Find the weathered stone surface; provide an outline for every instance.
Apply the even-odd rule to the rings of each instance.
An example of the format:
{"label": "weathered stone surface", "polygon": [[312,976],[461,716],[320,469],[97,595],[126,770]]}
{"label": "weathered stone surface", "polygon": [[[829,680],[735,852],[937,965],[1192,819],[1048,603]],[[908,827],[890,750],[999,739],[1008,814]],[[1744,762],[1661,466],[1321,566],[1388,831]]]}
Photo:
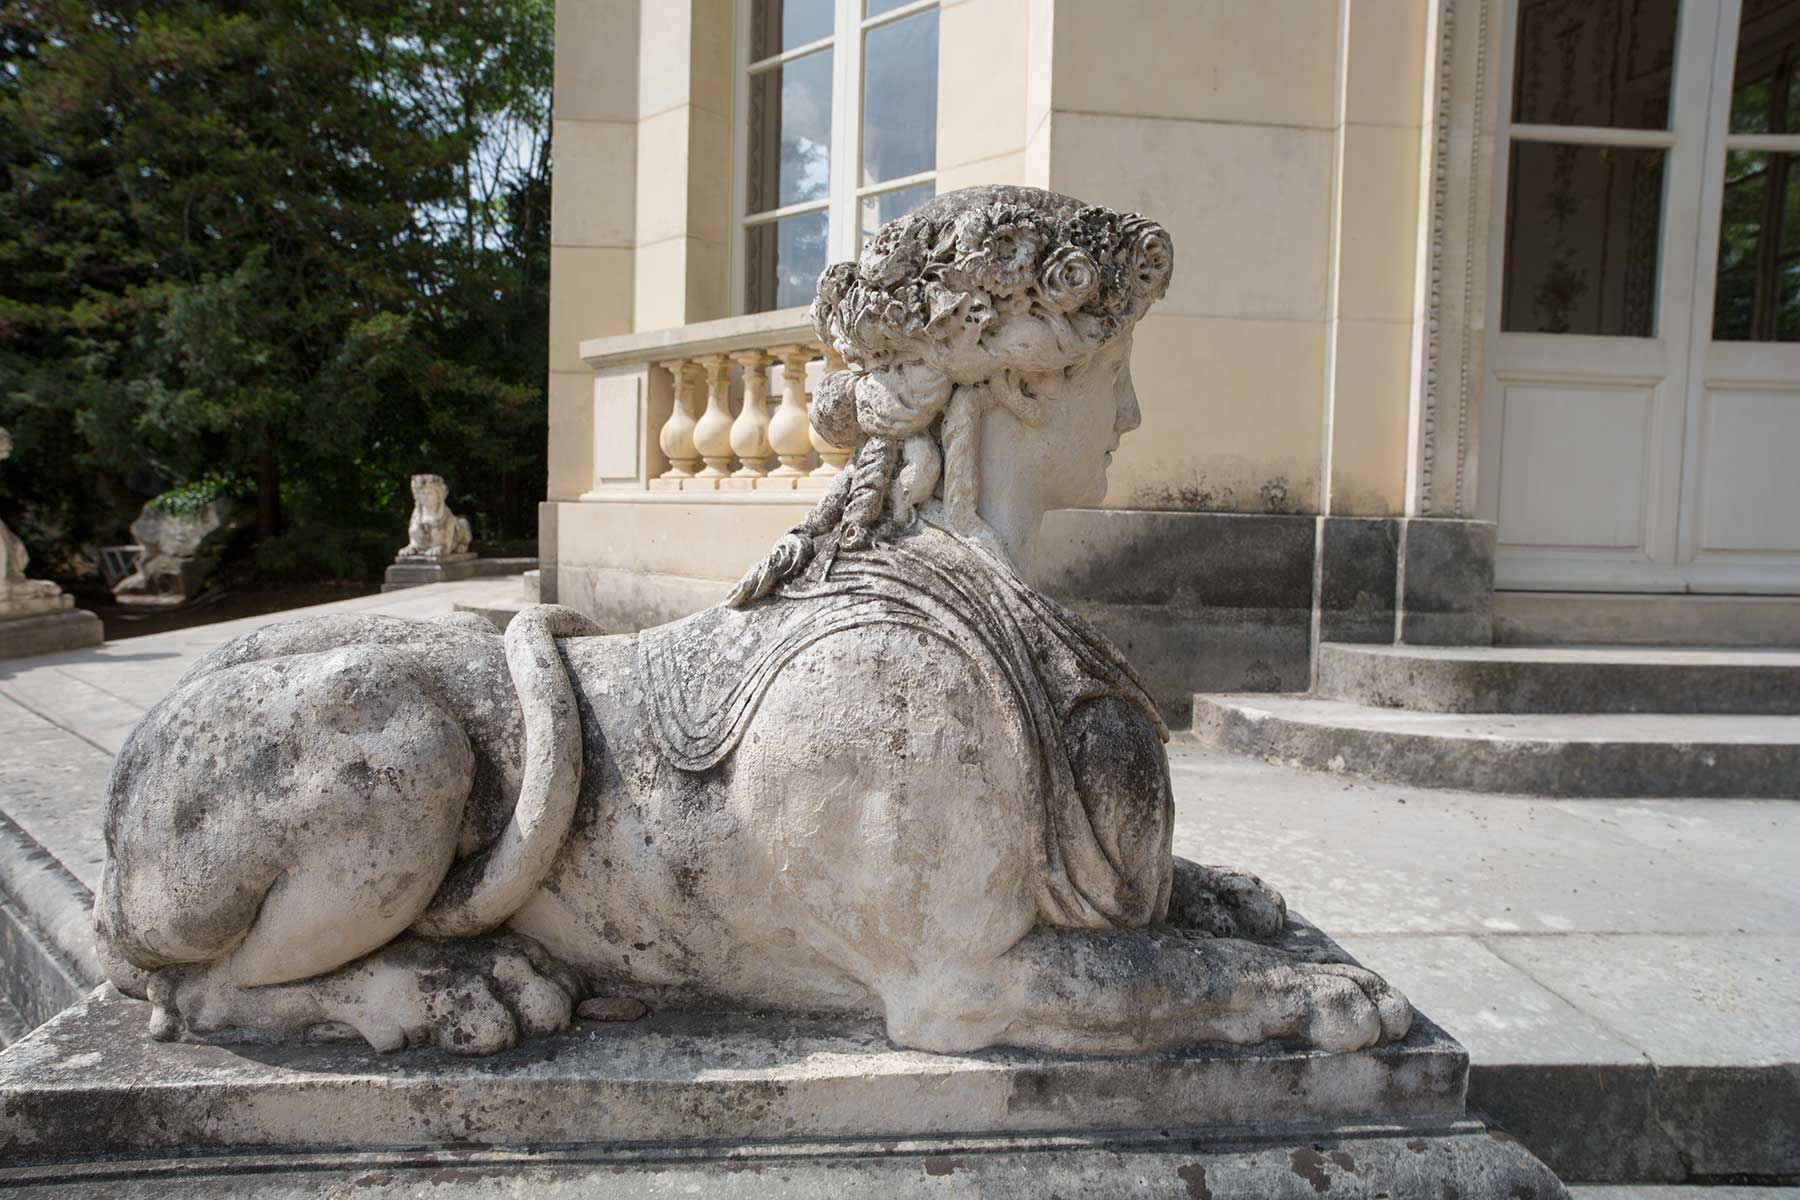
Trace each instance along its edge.
{"label": "weathered stone surface", "polygon": [[179,602],[199,594],[218,567],[220,555],[236,530],[243,508],[233,497],[221,496],[193,509],[173,509],[150,502],[131,525],[132,537],[145,551],[138,570],[113,588],[116,597],[125,601]]}
{"label": "weathered stone surface", "polygon": [[[955,1134],[1092,1133],[1123,1128],[1231,1127],[1260,1122],[1325,1125],[1353,1116],[1369,1122],[1460,1119],[1467,1060],[1460,1047],[1425,1020],[1404,1041],[1354,1055],[1326,1054],[1287,1046],[1209,1047],[1174,1055],[1078,1058],[999,1051],[943,1055],[894,1047],[877,1021],[714,1012],[660,1012],[633,1023],[592,1023],[476,1061],[427,1048],[378,1057],[347,1043],[281,1046],[160,1043],[143,1037],[151,1007],[102,989],[0,1056],[0,1149],[13,1160],[170,1150],[329,1147],[370,1150],[451,1143],[501,1145],[916,1137]],[[96,1084],[107,1089],[106,1106],[90,1104]]]}
{"label": "weathered stone surface", "polygon": [[328,1194],[355,1186],[360,1194],[457,1195],[502,1185],[530,1195],[836,1195],[976,1188],[976,1194],[1261,1197],[1440,1195],[1446,1184],[1468,1199],[1564,1196],[1554,1177],[1519,1146],[1462,1117],[1465,1055],[1423,1019],[1400,1044],[1346,1056],[1279,1047],[1213,1048],[1175,1055],[1085,1059],[1002,1052],[944,1055],[895,1049],[872,1022],[712,1013],[658,1014],[633,1025],[588,1025],[477,1062],[426,1049],[375,1059],[342,1044],[239,1047],[147,1042],[134,1035],[149,1007],[102,989],[0,1057],[0,1187],[84,1185],[86,1195],[136,1196],[179,1180],[180,1194]]}
{"label": "weathered stone surface", "polygon": [[479,557],[469,553],[443,560],[403,559],[387,566],[382,591],[393,591],[435,583],[456,582],[469,579],[494,578],[517,575],[536,569],[538,560],[530,557]]}
{"label": "weathered stone surface", "polygon": [[0,1183],[27,1197],[79,1196],[86,1200],[132,1200],[169,1195],[173,1183],[182,1197],[331,1198],[431,1200],[506,1197],[534,1200],[630,1200],[702,1196],[727,1200],[826,1200],[865,1195],[906,1198],[989,1196],[1036,1200],[1163,1200],[1168,1197],[1203,1197],[1209,1200],[1368,1200],[1455,1195],[1460,1200],[1561,1200],[1569,1195],[1548,1171],[1512,1141],[1470,1125],[1440,1131],[1410,1128],[1313,1130],[1301,1145],[1259,1139],[1249,1130],[1211,1137],[1187,1132],[1137,1141],[1128,1133],[1093,1138],[909,1139],[878,1143],[786,1142],[773,1146],[651,1148],[617,1153],[554,1149],[524,1153],[450,1151],[381,1155],[320,1154],[303,1158],[188,1159],[75,1166],[0,1168]]}
{"label": "weathered stone surface", "polygon": [[1321,642],[1392,643],[1396,635],[1400,543],[1402,523],[1394,518],[1320,517],[1318,580],[1318,637]]}
{"label": "weathered stone surface", "polygon": [[1491,642],[1496,527],[1490,522],[1468,520],[1408,518],[1401,523],[1401,641],[1414,644],[1487,644]]}
{"label": "weathered stone surface", "polygon": [[1800,717],[1651,714],[1477,714],[1414,712],[1309,697],[1217,695],[1195,697],[1194,732],[1205,744],[1286,764],[1411,784],[1489,792],[1562,797],[1724,797],[1791,798],[1800,796]]}
{"label": "weathered stone surface", "polygon": [[1114,641],[1139,671],[1146,688],[1172,723],[1189,721],[1193,691],[1301,691],[1310,685],[1315,517],[1067,508],[1047,515],[1035,558],[1035,582],[1048,594],[1069,605]]}
{"label": "weathered stone surface", "polygon": [[54,652],[99,644],[103,639],[103,627],[98,617],[89,611],[73,609],[71,597],[58,594],[56,609],[9,617],[0,615],[0,660]]}
{"label": "weathered stone surface", "polygon": [[1316,694],[1358,704],[1433,712],[1800,714],[1800,651],[1633,647],[1450,647],[1320,645]]}

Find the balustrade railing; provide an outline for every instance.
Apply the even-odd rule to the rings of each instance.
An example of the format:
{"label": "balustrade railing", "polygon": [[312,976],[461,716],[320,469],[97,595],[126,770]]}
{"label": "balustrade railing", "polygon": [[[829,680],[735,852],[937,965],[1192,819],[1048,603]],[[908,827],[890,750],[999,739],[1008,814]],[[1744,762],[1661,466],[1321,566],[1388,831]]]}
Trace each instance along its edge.
{"label": "balustrade railing", "polygon": [[850,455],[820,438],[809,421],[811,391],[826,371],[842,369],[842,360],[819,344],[801,309],[584,342],[581,355],[595,371],[594,430],[594,486],[587,499],[619,498],[632,491],[730,499],[752,494],[823,490]]}

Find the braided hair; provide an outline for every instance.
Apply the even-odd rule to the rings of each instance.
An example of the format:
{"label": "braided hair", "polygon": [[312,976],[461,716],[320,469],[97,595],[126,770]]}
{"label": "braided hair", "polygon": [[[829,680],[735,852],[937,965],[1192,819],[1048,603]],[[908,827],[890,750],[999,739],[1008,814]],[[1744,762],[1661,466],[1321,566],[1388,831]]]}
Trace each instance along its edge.
{"label": "braided hair", "polygon": [[1124,214],[1035,188],[984,185],[947,193],[883,227],[865,246],[858,261],[833,264],[821,276],[809,316],[819,336],[849,367],[826,376],[814,393],[810,421],[827,442],[851,452],[850,461],[818,504],[743,577],[726,602],[734,608],[753,603],[808,566],[817,539],[836,531],[840,552],[856,553],[911,526],[920,507],[938,495],[952,531],[994,549],[999,540],[977,513],[979,432],[988,407],[1002,404],[1027,425],[1039,425],[1045,417],[1032,378],[1078,366],[1126,331],[1167,291],[1173,267],[1173,245],[1164,227],[1138,214]]}

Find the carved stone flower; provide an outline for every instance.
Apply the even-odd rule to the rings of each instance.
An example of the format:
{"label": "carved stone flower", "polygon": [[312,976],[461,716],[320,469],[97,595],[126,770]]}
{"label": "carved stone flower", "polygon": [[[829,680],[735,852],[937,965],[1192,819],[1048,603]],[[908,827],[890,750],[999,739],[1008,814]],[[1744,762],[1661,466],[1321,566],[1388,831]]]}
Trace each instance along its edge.
{"label": "carved stone flower", "polygon": [[887,224],[864,246],[859,263],[859,273],[864,280],[880,286],[890,286],[915,277],[923,267],[925,247],[911,221],[903,219]]}
{"label": "carved stone flower", "polygon": [[1132,214],[1124,221],[1121,232],[1126,242],[1125,253],[1128,257],[1133,281],[1144,300],[1158,300],[1166,289],[1172,275],[1173,259],[1172,243],[1162,226],[1138,214]]}
{"label": "carved stone flower", "polygon": [[1043,266],[1039,281],[1039,289],[1045,304],[1058,313],[1072,313],[1087,303],[1101,283],[1101,270],[1087,251],[1073,244],[1064,244],[1051,254]]}
{"label": "carved stone flower", "polygon": [[1037,261],[1045,243],[1045,235],[1029,210],[1016,206],[995,205],[963,214],[957,221],[957,260],[954,267],[974,286],[991,293],[1015,291],[1034,281],[1037,273]]}

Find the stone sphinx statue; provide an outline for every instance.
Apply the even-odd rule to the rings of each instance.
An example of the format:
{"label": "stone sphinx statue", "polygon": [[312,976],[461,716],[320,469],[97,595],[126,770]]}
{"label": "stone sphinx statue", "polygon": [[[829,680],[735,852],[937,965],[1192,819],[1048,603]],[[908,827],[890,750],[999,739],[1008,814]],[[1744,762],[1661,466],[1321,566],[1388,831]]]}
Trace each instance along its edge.
{"label": "stone sphinx statue", "polygon": [[[29,579],[24,573],[29,561],[29,555],[21,539],[0,521],[0,617],[58,611],[69,607],[72,602],[53,581]],[[10,431],[0,427],[0,462],[10,457],[13,445]]]}
{"label": "stone sphinx statue", "polygon": [[472,537],[470,525],[466,519],[455,516],[446,503],[447,482],[437,474],[415,474],[410,481],[414,504],[409,523],[409,542],[397,553],[400,559],[423,559],[436,562],[468,555],[471,551]]}
{"label": "stone sphinx statue", "polygon": [[1002,1045],[1059,1053],[1127,1053],[1281,1038],[1340,1052],[1402,1037],[1412,1018],[1407,1001],[1371,972],[1334,959],[1289,922],[1281,898],[1249,875],[1174,859],[1165,727],[1127,662],[1100,634],[1024,582],[1045,510],[1100,501],[1112,450],[1141,421],[1129,371],[1134,325],[1170,283],[1174,248],[1159,224],[1035,189],[986,186],[943,195],[878,232],[858,260],[825,271],[811,315],[818,332],[850,365],[819,386],[812,420],[854,458],[806,519],[754,564],[724,604],[642,634],[602,636],[572,609],[527,608],[500,638],[475,617],[432,622],[343,615],[272,626],[212,651],[125,741],[110,784],[96,929],[115,984],[151,1002],[154,1037],[360,1035],[381,1051],[422,1043],[480,1055],[565,1026],[583,997],[633,997],[655,1004],[878,1015],[900,1046],[947,1052]]}

